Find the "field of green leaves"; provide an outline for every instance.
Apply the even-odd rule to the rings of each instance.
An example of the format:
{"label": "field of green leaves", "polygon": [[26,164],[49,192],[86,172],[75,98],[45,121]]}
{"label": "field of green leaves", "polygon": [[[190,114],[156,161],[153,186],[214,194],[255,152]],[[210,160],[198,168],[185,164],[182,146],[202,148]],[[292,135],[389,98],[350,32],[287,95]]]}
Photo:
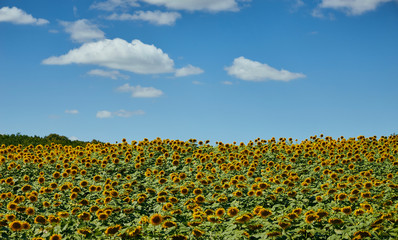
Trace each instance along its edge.
{"label": "field of green leaves", "polygon": [[266,140],[256,139],[246,144],[218,142],[214,145],[193,139],[187,141],[160,139],[127,142],[124,138],[119,144],[100,143],[74,147],[57,144],[31,146],[13,145],[0,145],[0,239],[55,240],[74,239],[258,239],[398,239],[398,136],[343,138],[334,139],[320,135],[301,142],[283,138]]}

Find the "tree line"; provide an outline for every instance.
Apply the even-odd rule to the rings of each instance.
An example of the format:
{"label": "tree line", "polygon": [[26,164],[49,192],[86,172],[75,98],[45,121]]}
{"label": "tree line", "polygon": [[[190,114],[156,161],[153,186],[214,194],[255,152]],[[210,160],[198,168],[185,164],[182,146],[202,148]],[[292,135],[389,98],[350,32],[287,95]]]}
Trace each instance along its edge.
{"label": "tree line", "polygon": [[12,145],[17,145],[21,144],[23,146],[27,146],[31,145],[35,146],[40,145],[50,145],[51,143],[65,145],[69,145],[74,147],[79,146],[85,147],[88,143],[102,143],[99,141],[94,139],[90,142],[86,141],[74,140],[69,139],[68,137],[59,135],[54,133],[50,134],[49,135],[44,137],[23,135],[19,133],[15,134],[0,134],[0,145],[4,144],[5,145],[7,146]]}

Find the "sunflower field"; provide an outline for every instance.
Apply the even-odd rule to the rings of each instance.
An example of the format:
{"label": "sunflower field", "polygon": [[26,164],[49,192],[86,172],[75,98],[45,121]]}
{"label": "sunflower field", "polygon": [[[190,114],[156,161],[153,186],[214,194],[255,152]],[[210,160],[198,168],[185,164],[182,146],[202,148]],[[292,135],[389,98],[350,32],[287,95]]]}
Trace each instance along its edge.
{"label": "sunflower field", "polygon": [[265,140],[259,138],[244,144],[216,142],[213,147],[208,141],[158,139],[116,143],[88,143],[85,147],[79,146],[74,147],[57,144],[31,146],[13,145],[0,145],[0,239],[58,240],[69,239],[230,239],[398,239],[398,136],[381,137],[333,138],[320,135],[299,142],[284,138]]}

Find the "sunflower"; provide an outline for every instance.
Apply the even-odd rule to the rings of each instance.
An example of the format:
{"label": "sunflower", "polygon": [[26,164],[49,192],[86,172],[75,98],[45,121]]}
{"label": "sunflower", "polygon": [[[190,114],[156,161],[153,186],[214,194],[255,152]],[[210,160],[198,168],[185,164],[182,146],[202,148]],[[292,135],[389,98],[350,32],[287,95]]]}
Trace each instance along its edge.
{"label": "sunflower", "polygon": [[185,236],[181,234],[176,235],[171,236],[171,238],[169,239],[174,240],[185,240],[189,239]]}
{"label": "sunflower", "polygon": [[360,239],[370,237],[372,236],[369,232],[365,231],[358,231],[354,233],[354,237],[358,237]]}
{"label": "sunflower", "polygon": [[16,210],[18,206],[16,203],[12,202],[11,202],[7,204],[7,209],[10,210]]}
{"label": "sunflower", "polygon": [[25,185],[20,189],[24,192],[27,192],[31,190],[32,188],[32,186],[30,185]]}
{"label": "sunflower", "polygon": [[198,203],[203,203],[205,201],[205,197],[203,195],[199,195],[195,197],[195,201]]}
{"label": "sunflower", "polygon": [[212,223],[216,223],[220,220],[219,219],[216,215],[209,215],[208,217],[207,215],[207,220]]}
{"label": "sunflower", "polygon": [[35,213],[35,209],[32,207],[28,207],[27,209],[26,207],[25,213],[28,215],[34,215]]}
{"label": "sunflower", "polygon": [[106,235],[113,235],[117,233],[117,232],[121,230],[122,227],[118,224],[119,225],[112,226],[107,228],[105,232]]}
{"label": "sunflower", "polygon": [[62,218],[66,218],[69,217],[69,213],[67,212],[58,212],[57,215]]}
{"label": "sunflower", "polygon": [[352,210],[351,206],[348,206],[341,208],[341,212],[346,213],[344,214],[348,214],[347,215],[352,213]]}
{"label": "sunflower", "polygon": [[6,220],[10,222],[14,221],[16,218],[17,217],[13,214],[6,214],[5,217]]}
{"label": "sunflower", "polygon": [[178,224],[173,221],[164,221],[164,223],[162,225],[163,228],[167,228],[176,227],[177,225]]}
{"label": "sunflower", "polygon": [[85,221],[89,221],[91,218],[91,217],[90,213],[86,212],[84,212],[80,214],[79,213],[78,218]]}
{"label": "sunflower", "polygon": [[30,229],[31,225],[27,222],[22,222],[22,227],[25,231],[26,230]]}
{"label": "sunflower", "polygon": [[85,236],[91,233],[91,230],[89,229],[78,229],[77,232],[78,233]]}
{"label": "sunflower", "polygon": [[43,177],[39,177],[37,181],[38,181],[39,184],[43,184],[45,182],[45,178]]}
{"label": "sunflower", "polygon": [[22,224],[22,222],[20,221],[14,221],[9,224],[9,228],[13,231],[19,231],[23,229]]}
{"label": "sunflower", "polygon": [[135,229],[129,233],[129,237],[130,236],[134,237],[139,235],[141,233],[142,229],[142,227],[140,226],[136,227]]}
{"label": "sunflower", "polygon": [[292,220],[298,218],[298,215],[295,213],[289,213],[287,216],[288,218]]}
{"label": "sunflower", "polygon": [[225,209],[223,208],[218,208],[215,212],[215,213],[218,217],[222,217],[225,213]]}
{"label": "sunflower", "polygon": [[79,195],[75,192],[72,192],[69,198],[72,200],[75,200],[78,196]]}
{"label": "sunflower", "polygon": [[155,226],[158,225],[160,225],[162,223],[163,219],[163,217],[159,214],[155,214],[151,216],[150,219],[150,223]]}
{"label": "sunflower", "polygon": [[233,217],[237,215],[238,215],[239,211],[239,209],[235,207],[232,207],[228,208],[227,212],[228,216]]}
{"label": "sunflower", "polygon": [[51,240],[61,240],[62,238],[62,236],[58,234],[55,234],[51,236],[50,239]]}
{"label": "sunflower", "polygon": [[309,214],[305,217],[305,220],[307,223],[311,223],[319,218],[319,216],[315,214]]}
{"label": "sunflower", "polygon": [[193,235],[198,238],[199,237],[201,237],[204,233],[204,231],[202,231],[196,228],[194,228],[192,232]]}
{"label": "sunflower", "polygon": [[364,198],[370,198],[371,197],[371,193],[369,192],[363,192],[365,193],[361,193],[361,197]]}
{"label": "sunflower", "polygon": [[188,194],[189,190],[187,187],[181,187],[180,190],[181,193],[185,195]]}
{"label": "sunflower", "polygon": [[267,236],[271,237],[275,237],[283,235],[282,234],[282,233],[278,231],[273,231],[275,232],[271,232],[267,233]]}
{"label": "sunflower", "polygon": [[35,217],[34,222],[37,223],[44,225],[46,224],[47,220],[44,216],[40,215],[39,215]]}
{"label": "sunflower", "polygon": [[62,220],[60,218],[55,216],[56,215],[51,215],[48,217],[48,221],[51,223],[55,223],[56,224],[60,222]]}
{"label": "sunflower", "polygon": [[343,193],[341,193],[337,195],[338,200],[342,201],[343,200],[347,198],[347,194]]}
{"label": "sunflower", "polygon": [[263,217],[261,218],[266,218],[271,215],[272,215],[272,211],[268,209],[261,209],[259,213],[259,216]]}
{"label": "sunflower", "polygon": [[198,188],[197,188],[193,190],[193,192],[195,195],[199,195],[203,193],[202,189]]}
{"label": "sunflower", "polygon": [[49,202],[45,201],[41,204],[43,204],[43,207],[47,208],[51,206],[51,204]]}
{"label": "sunflower", "polygon": [[332,218],[328,220],[329,223],[335,225],[340,225],[344,223],[344,221],[338,218]]}
{"label": "sunflower", "polygon": [[80,186],[83,187],[89,186],[88,185],[88,181],[84,180],[80,182]]}
{"label": "sunflower", "polygon": [[285,230],[286,229],[291,226],[291,224],[286,222],[279,222],[278,224],[281,228]]}

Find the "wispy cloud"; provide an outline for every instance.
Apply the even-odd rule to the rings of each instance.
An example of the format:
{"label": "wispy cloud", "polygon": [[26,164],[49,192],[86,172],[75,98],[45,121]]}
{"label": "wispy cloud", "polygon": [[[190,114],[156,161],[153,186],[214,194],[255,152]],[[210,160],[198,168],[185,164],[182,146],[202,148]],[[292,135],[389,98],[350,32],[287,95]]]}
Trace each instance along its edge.
{"label": "wispy cloud", "polygon": [[94,70],[90,70],[87,74],[93,76],[97,76],[109,78],[116,80],[120,78],[124,79],[128,79],[129,77],[129,76],[122,74],[118,71],[116,70],[111,71],[107,71],[100,69],[92,69]]}
{"label": "wispy cloud", "polygon": [[105,1],[99,2],[97,1],[93,3],[90,7],[90,9],[95,9],[107,11],[113,11],[118,8],[123,8],[136,7],[140,5],[137,2],[137,0],[107,0]]}
{"label": "wispy cloud", "polygon": [[116,90],[120,92],[129,92],[133,98],[155,98],[159,97],[163,95],[163,93],[161,90],[151,87],[142,87],[139,85],[135,86],[131,86],[127,83],[117,88]]}
{"label": "wispy cloud", "polygon": [[[250,2],[250,0],[139,0],[143,2],[150,4],[159,6],[163,6],[169,9],[179,10],[196,11],[208,11],[212,12],[229,11],[238,11],[239,9],[238,2]],[[107,1],[97,2],[91,5],[90,9],[96,9],[108,11],[113,11],[118,8],[126,9],[130,7],[134,7],[139,6],[138,0],[105,0]]]}
{"label": "wispy cloud", "polygon": [[324,9],[333,9],[337,10],[342,11],[349,15],[360,15],[365,13],[371,11],[375,10],[377,7],[384,3],[396,1],[397,0],[322,0],[320,4],[314,10],[312,15],[315,17],[324,17],[324,15],[321,10]]}
{"label": "wispy cloud", "polygon": [[75,109],[71,109],[73,110],[65,110],[65,113],[70,114],[71,114],[75,115],[79,113],[79,111]]}
{"label": "wispy cloud", "polygon": [[174,25],[177,19],[181,18],[181,14],[177,12],[162,12],[158,10],[154,11],[137,11],[133,14],[127,14],[125,13],[121,14],[117,14],[115,13],[107,17],[108,20],[119,20],[123,21],[130,20],[137,20],[146,21],[152,24],[157,25],[170,25],[168,26]]}
{"label": "wispy cloud", "polygon": [[233,85],[233,83],[229,81],[223,81],[222,84],[227,85]]}
{"label": "wispy cloud", "polygon": [[9,22],[15,24],[21,24],[42,25],[47,24],[50,22],[48,20],[40,18],[35,18],[31,15],[20,9],[15,7],[2,7],[0,10],[0,22]]}
{"label": "wispy cloud", "polygon": [[271,80],[284,81],[289,81],[294,79],[307,77],[301,73],[293,73],[283,69],[282,70],[278,70],[266,64],[261,63],[253,60],[247,59],[242,56],[234,59],[233,65],[225,68],[225,69],[229,75],[236,77],[242,80],[251,81],[258,81],[256,82],[263,81]]}
{"label": "wispy cloud", "polygon": [[192,75],[202,74],[204,71],[198,67],[195,67],[189,64],[188,66],[181,68],[176,70],[175,75],[177,77],[183,77],[187,76]]}
{"label": "wispy cloud", "polygon": [[144,115],[145,113],[143,110],[129,111],[122,109],[114,112],[113,112],[105,110],[99,111],[97,112],[96,117],[101,119],[108,118],[118,117],[127,118],[138,115]]}

